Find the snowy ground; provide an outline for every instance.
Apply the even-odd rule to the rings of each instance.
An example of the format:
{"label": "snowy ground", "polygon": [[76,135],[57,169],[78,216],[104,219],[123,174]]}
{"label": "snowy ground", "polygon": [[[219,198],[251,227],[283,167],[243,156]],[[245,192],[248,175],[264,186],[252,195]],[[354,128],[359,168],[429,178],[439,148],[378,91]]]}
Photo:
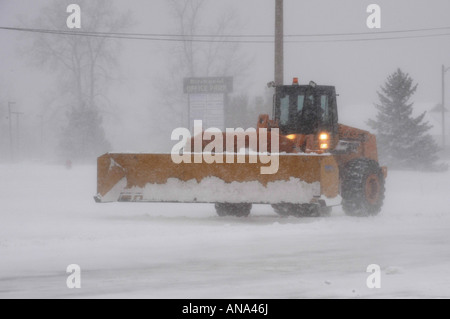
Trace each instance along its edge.
{"label": "snowy ground", "polygon": [[[94,166],[74,167],[71,171],[61,167],[34,164],[0,165],[0,298],[279,298],[450,298],[450,172],[437,174],[390,172],[387,182],[387,198],[382,214],[374,218],[347,218],[338,206],[329,217],[302,219],[278,217],[269,206],[254,206],[251,217],[245,219],[216,217],[213,205],[151,204],[133,204],[129,203],[95,204],[96,171]],[[66,286],[68,264],[78,264],[81,268],[82,288],[70,290]],[[366,267],[371,264],[380,264],[382,271],[380,289],[368,289]]]}

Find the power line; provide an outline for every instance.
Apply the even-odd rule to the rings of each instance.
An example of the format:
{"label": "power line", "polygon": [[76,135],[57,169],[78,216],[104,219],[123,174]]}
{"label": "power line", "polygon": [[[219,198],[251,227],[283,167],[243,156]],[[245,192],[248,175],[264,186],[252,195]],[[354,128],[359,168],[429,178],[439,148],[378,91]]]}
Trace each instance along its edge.
{"label": "power line", "polygon": [[445,36],[450,36],[450,33],[442,33],[440,34],[420,35],[408,36],[388,37],[370,38],[348,39],[337,39],[323,40],[319,40],[313,41],[315,40],[295,41],[285,41],[288,43],[316,43],[337,42],[362,42],[373,41],[394,40],[408,39],[429,38]]}
{"label": "power line", "polygon": [[[178,38],[182,37],[197,38],[218,38],[216,37],[225,38],[274,38],[274,35],[255,34],[251,35],[232,35],[228,34],[222,35],[203,34],[191,35],[160,33],[130,33],[108,32],[81,31],[63,30],[54,30],[30,28],[0,27],[0,29],[19,31],[66,34],[87,35],[99,35],[135,37],[166,37],[171,38],[173,37]],[[411,29],[386,31],[350,33],[329,33],[307,34],[289,34],[283,36],[285,37],[321,37],[344,36],[376,35],[383,34],[409,33],[414,32],[422,32],[437,31],[450,30],[450,27],[437,27],[433,28]]]}
{"label": "power line", "polygon": [[[173,42],[200,42],[209,43],[213,42],[224,43],[272,43],[272,41],[265,41],[253,40],[249,41],[239,40],[227,40],[205,39],[194,39],[195,36],[179,35],[172,35],[169,38],[167,35],[157,34],[154,35],[146,34],[118,33],[94,32],[67,31],[57,30],[33,29],[22,28],[4,27],[0,27],[0,30],[16,31],[46,34],[64,35],[93,37],[104,38],[120,39],[137,40],[158,41]],[[223,36],[215,36],[217,39]],[[178,38],[172,38],[172,36],[176,37]]]}
{"label": "power line", "polygon": [[[165,34],[135,33],[95,32],[55,30],[26,28],[6,27],[0,27],[0,30],[24,32],[47,34],[94,37],[103,38],[153,41],[174,42],[188,42],[211,43],[257,43],[261,44],[268,43],[273,44],[273,40],[256,40],[250,38],[273,38],[273,35],[187,35]],[[300,40],[288,40],[284,43],[318,43],[341,42],[359,42],[403,39],[426,38],[449,36],[450,32],[445,33],[397,36],[362,38],[336,39]],[[358,33],[312,34],[297,34],[285,35],[286,38],[299,37],[320,37],[353,36],[370,35],[372,36],[416,32],[437,31],[450,30],[450,27],[443,27],[439,28],[415,29],[406,30],[385,31]],[[243,38],[249,38],[251,39],[240,40]]]}
{"label": "power line", "polygon": [[450,27],[436,27],[434,28],[411,29],[400,30],[384,31],[369,32],[349,33],[331,33],[309,34],[290,34],[284,36],[286,37],[319,37],[342,36],[354,36],[367,35],[390,34],[403,33],[422,32],[437,31],[450,30]]}

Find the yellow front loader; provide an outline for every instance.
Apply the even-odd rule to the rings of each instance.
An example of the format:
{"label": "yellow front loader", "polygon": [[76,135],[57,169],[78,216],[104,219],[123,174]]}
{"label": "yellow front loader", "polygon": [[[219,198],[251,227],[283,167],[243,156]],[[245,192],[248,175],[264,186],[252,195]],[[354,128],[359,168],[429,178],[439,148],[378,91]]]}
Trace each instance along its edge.
{"label": "yellow front loader", "polygon": [[[109,153],[98,158],[98,188],[95,200],[100,203],[115,202],[157,202],[214,203],[218,216],[248,216],[253,204],[270,204],[279,215],[316,216],[330,211],[327,202],[332,199],[340,200],[346,214],[361,216],[375,215],[380,212],[384,197],[384,183],[388,169],[379,166],[375,136],[365,131],[338,124],[338,117],[335,88],[331,86],[320,86],[312,82],[308,85],[296,85],[276,86],[273,120],[267,115],[259,115],[256,130],[236,133],[230,139],[229,133],[205,138],[207,131],[203,131],[186,143],[187,147],[182,151],[170,154],[127,154]],[[200,144],[196,143],[196,138],[200,139]]]}

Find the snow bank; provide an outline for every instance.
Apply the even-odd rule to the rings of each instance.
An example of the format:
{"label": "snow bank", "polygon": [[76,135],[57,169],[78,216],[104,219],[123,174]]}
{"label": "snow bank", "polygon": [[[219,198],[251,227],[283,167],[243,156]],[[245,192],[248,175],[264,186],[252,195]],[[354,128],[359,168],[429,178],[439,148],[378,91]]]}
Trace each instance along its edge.
{"label": "snow bank", "polygon": [[209,177],[204,179],[199,183],[194,179],[186,182],[173,178],[168,179],[167,184],[147,184],[145,188],[137,188],[125,189],[126,183],[126,179],[121,180],[107,195],[102,198],[102,202],[117,201],[120,196],[125,194],[130,195],[137,201],[164,202],[188,202],[213,203],[218,202],[241,203],[245,202],[250,203],[278,203],[282,202],[295,203],[309,203],[314,196],[320,196],[320,182],[307,183],[297,178],[291,178],[287,181],[283,181],[269,182],[266,187],[257,181],[245,182],[237,182],[227,183],[216,177]]}

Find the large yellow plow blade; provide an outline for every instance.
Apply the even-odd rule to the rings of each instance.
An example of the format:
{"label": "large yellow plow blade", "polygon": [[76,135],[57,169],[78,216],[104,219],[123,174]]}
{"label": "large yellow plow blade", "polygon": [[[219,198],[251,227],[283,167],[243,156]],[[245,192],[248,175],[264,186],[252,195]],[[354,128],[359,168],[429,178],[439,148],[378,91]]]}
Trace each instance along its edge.
{"label": "large yellow plow blade", "polygon": [[269,166],[260,162],[250,163],[249,155],[242,155],[241,163],[211,163],[193,163],[194,154],[191,163],[183,163],[177,164],[173,162],[170,154],[106,154],[98,158],[98,193],[95,197],[97,202],[186,202],[209,203],[221,202],[236,203],[259,203],[263,204],[286,203],[308,203],[312,200],[323,195],[332,199],[338,195],[339,173],[338,166],[331,155],[287,154],[278,156],[279,164],[278,170],[273,174],[261,174],[261,167]]}

